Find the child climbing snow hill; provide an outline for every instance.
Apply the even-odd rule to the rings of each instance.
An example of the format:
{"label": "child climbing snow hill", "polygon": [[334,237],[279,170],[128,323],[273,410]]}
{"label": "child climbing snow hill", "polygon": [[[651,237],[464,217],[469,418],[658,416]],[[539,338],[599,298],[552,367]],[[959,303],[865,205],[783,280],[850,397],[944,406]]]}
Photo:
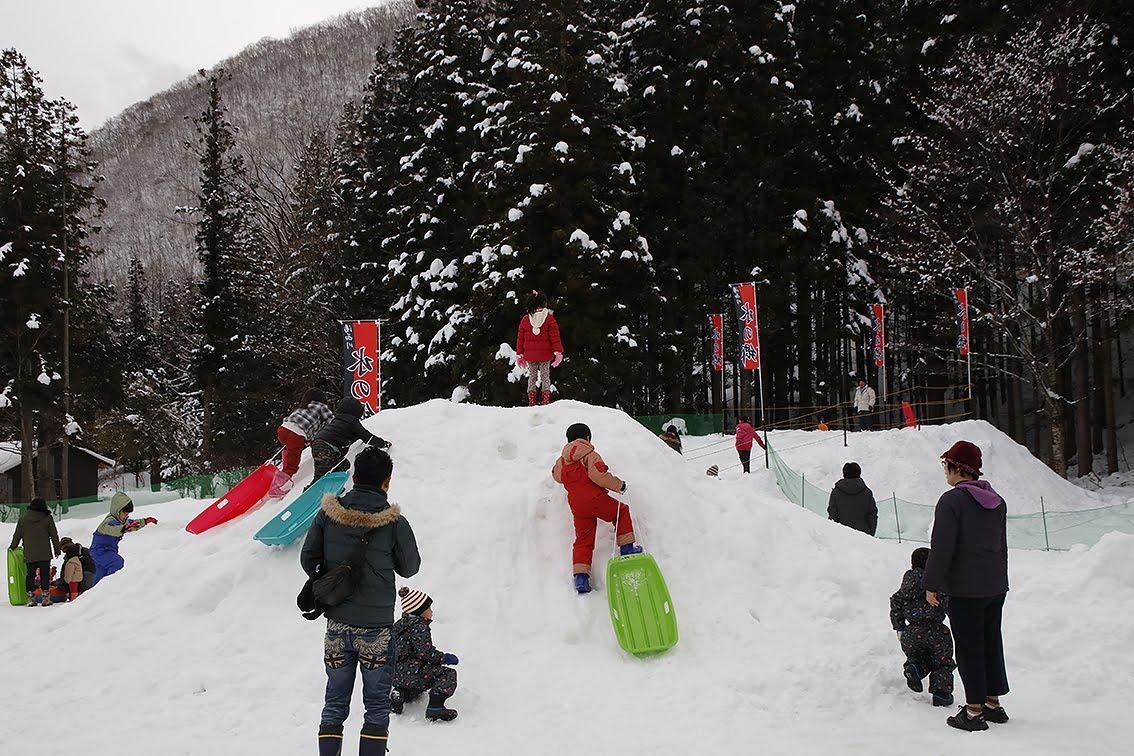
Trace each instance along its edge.
{"label": "child climbing snow hill", "polygon": [[283,495],[293,486],[292,479],[299,467],[303,450],[313,441],[318,433],[332,418],[333,414],[325,402],[323,393],[316,389],[309,389],[304,395],[298,408],[291,412],[283,421],[277,430],[277,438],[283,447],[282,468],[274,478],[269,496],[276,498]]}
{"label": "child climbing snow hill", "polygon": [[592,591],[589,580],[598,519],[616,524],[616,540],[622,555],[641,553],[642,549],[634,544],[635,537],[629,507],[610,496],[608,492],[626,492],[626,483],[613,475],[591,442],[591,431],[585,424],[575,423],[566,430],[567,443],[552,470],[553,479],[565,487],[573,516],[576,535],[572,553],[572,565],[576,589],[580,594]]}
{"label": "child climbing snow hill", "polygon": [[534,290],[527,301],[527,312],[519,324],[516,347],[517,365],[522,369],[527,368],[529,372],[527,387],[529,406],[536,406],[537,378],[542,388],[541,404],[546,405],[550,403],[551,390],[550,369],[558,367],[562,361],[563,349],[558,325],[551,310],[547,308],[547,297],[541,292]]}
{"label": "child climbing snow hill", "polygon": [[361,422],[365,409],[361,403],[352,397],[347,396],[340,401],[332,418],[316,435],[312,445],[312,455],[315,469],[312,482],[316,481],[328,472],[344,470],[350,465],[344,458],[354,442],[360,440],[369,445],[382,449],[388,449],[392,444],[379,437],[375,436],[365,429]]}
{"label": "child climbing snow hill", "polygon": [[458,658],[454,654],[441,652],[433,645],[430,626],[432,619],[432,599],[424,592],[403,587],[399,590],[404,614],[394,625],[393,632],[397,663],[391,698],[391,712],[401,715],[405,703],[410,703],[427,691],[430,695],[425,718],[434,721],[450,721],[457,717],[457,711],[445,707],[445,701],[454,694],[457,686],[457,672],[451,667],[458,664]]}
{"label": "child climbing snow hill", "polygon": [[157,520],[151,516],[138,520],[128,518],[133,511],[134,506],[129,496],[123,492],[117,492],[111,499],[109,513],[92,536],[90,551],[97,568],[92,587],[104,578],[122,569],[125,563],[123,558],[119,553],[119,544],[125,533],[137,531],[149,524],[157,524]]}
{"label": "child climbing snow hill", "polygon": [[944,623],[946,604],[944,596],[937,607],[928,604],[923,583],[925,566],[931,550],[925,548],[917,548],[911,554],[911,569],[905,573],[900,588],[890,599],[890,619],[906,657],[904,672],[908,687],[915,692],[923,691],[922,680],[927,676],[934,706],[949,706],[953,704],[954,671],[953,646],[950,630]]}

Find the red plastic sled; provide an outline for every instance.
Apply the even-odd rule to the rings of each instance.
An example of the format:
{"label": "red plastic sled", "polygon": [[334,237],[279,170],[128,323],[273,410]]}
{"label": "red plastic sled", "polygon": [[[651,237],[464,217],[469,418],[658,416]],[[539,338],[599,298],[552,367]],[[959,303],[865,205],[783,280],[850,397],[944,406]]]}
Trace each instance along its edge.
{"label": "red plastic sled", "polygon": [[248,512],[266,496],[278,469],[271,461],[263,464],[224,495],[204,510],[185,527],[190,534],[199,534]]}

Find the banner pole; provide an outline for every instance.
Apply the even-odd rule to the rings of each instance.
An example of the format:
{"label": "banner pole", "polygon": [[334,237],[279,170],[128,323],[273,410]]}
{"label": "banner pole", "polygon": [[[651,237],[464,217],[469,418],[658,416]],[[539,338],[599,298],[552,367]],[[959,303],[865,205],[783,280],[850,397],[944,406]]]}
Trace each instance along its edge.
{"label": "banner pole", "polygon": [[763,392],[763,385],[762,378],[763,368],[758,369],[758,384],[760,396],[760,409],[761,423],[762,425],[766,424],[765,417],[765,412]]}

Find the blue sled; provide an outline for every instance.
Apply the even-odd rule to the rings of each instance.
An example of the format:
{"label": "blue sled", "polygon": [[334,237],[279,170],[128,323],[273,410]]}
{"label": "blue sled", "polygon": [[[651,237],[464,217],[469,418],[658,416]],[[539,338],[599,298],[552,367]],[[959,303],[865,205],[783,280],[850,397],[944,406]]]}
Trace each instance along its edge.
{"label": "blue sled", "polygon": [[321,501],[325,493],[340,494],[349,477],[349,472],[332,472],[325,475],[314,483],[274,518],[266,524],[255,534],[254,539],[268,545],[285,545],[290,544],[306,532],[320,510]]}

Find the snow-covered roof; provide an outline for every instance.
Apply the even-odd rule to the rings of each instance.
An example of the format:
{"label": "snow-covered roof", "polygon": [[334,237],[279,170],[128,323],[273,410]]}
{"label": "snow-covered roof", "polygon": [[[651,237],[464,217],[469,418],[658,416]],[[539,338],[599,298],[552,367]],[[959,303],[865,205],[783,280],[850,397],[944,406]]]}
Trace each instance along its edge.
{"label": "snow-covered roof", "polygon": [[[0,441],[0,474],[7,472],[21,464],[21,441]],[[84,453],[93,458],[103,465],[112,466],[116,464],[114,460],[84,447],[74,446],[76,450]]]}

